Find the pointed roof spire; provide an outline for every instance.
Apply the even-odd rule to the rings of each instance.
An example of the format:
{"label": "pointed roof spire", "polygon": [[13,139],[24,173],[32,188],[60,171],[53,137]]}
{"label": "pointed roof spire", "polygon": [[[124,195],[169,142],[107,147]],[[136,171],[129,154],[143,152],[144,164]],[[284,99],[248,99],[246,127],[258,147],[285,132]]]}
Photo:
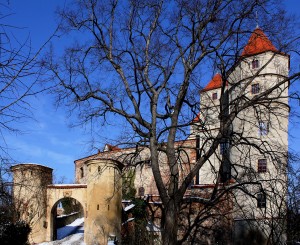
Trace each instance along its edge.
{"label": "pointed roof spire", "polygon": [[221,74],[217,73],[213,78],[206,86],[205,88],[200,91],[203,92],[219,88],[223,87],[222,86],[222,78]]}
{"label": "pointed roof spire", "polygon": [[246,46],[245,46],[241,56],[249,56],[261,53],[268,51],[278,52],[278,51],[275,47],[262,30],[258,27],[253,32]]}
{"label": "pointed roof spire", "polygon": [[258,19],[258,12],[256,10],[256,19],[255,17],[256,21],[256,29],[259,28]]}

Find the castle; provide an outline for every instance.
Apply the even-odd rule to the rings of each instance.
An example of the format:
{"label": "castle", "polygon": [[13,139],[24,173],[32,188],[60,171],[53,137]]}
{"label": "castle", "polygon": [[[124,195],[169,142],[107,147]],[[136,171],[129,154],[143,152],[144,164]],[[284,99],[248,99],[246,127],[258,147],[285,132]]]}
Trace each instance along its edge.
{"label": "castle", "polygon": [[[181,176],[190,170],[190,164],[194,164],[204,152],[208,150],[221,126],[220,110],[225,108],[224,116],[236,110],[239,115],[234,117],[218,148],[201,168],[190,187],[187,196],[206,194],[223,185],[230,190],[230,224],[234,231],[232,243],[241,244],[239,239],[251,236],[253,229],[260,237],[260,244],[282,244],[286,243],[285,222],[287,182],[288,120],[289,115],[288,98],[288,81],[284,82],[289,73],[289,55],[279,52],[260,28],[255,28],[238,61],[226,74],[226,83],[222,79],[225,74],[216,74],[210,82],[200,92],[200,112],[191,123],[191,131],[188,139],[176,143],[177,147],[184,147],[186,156],[181,159],[182,163]],[[35,215],[31,242],[39,242],[53,239],[53,208],[61,198],[68,196],[77,199],[83,206],[85,221],[85,244],[106,244],[110,237],[120,237],[121,229],[122,191],[122,172],[134,168],[134,186],[137,191],[137,196],[159,196],[151,170],[150,151],[146,146],[122,149],[106,144],[104,151],[75,161],[76,185],[52,185],[52,169],[38,165],[20,164],[11,168],[14,174],[14,196],[16,205],[30,207],[31,212],[27,211],[19,215],[25,219],[31,214]],[[161,170],[164,174],[165,157],[161,155]],[[252,105],[247,103],[254,100],[258,102]],[[162,178],[167,182],[167,175]],[[39,212],[33,211],[39,207]]]}

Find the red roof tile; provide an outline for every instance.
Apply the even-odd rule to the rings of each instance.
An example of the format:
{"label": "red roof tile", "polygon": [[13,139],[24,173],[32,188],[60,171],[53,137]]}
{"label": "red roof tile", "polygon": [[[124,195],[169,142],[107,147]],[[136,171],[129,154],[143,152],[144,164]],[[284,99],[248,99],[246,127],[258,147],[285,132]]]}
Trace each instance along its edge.
{"label": "red roof tile", "polygon": [[219,88],[223,87],[222,86],[222,77],[218,72],[213,78],[206,86],[205,88],[200,91],[203,92]]}
{"label": "red roof tile", "polygon": [[191,121],[193,122],[199,122],[200,120],[200,112],[199,112],[196,117]]}
{"label": "red roof tile", "polygon": [[119,147],[108,144],[106,144],[104,148],[104,151],[113,151],[120,150],[120,148]]}
{"label": "red roof tile", "polygon": [[265,34],[260,28],[256,28],[252,34],[246,46],[245,46],[241,56],[249,56],[261,53],[268,51],[270,51],[279,52]]}

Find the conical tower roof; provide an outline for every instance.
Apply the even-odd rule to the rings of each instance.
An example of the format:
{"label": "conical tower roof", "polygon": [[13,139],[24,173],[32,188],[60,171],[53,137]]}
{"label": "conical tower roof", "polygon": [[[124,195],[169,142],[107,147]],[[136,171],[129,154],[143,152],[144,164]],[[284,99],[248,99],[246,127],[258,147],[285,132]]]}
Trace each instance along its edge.
{"label": "conical tower roof", "polygon": [[241,56],[250,56],[254,55],[268,51],[279,52],[265,34],[260,28],[256,28],[253,32],[246,46],[245,46]]}

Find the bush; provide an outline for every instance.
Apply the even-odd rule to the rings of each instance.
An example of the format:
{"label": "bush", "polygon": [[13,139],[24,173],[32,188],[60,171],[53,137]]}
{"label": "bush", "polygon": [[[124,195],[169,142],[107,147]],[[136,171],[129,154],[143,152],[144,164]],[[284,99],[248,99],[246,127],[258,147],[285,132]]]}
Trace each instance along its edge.
{"label": "bush", "polygon": [[28,236],[31,230],[30,225],[23,221],[18,221],[15,223],[9,222],[4,222],[0,224],[0,244],[3,245],[25,245],[29,244],[28,241]]}

